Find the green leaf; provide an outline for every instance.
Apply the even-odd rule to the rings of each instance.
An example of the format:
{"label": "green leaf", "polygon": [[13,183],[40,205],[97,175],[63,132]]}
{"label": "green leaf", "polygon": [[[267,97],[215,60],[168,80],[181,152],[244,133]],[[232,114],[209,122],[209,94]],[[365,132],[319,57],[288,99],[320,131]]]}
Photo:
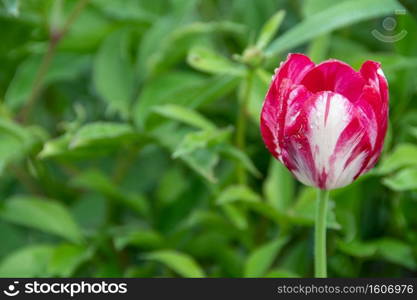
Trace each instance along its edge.
{"label": "green leaf", "polygon": [[[97,9],[90,7],[83,10],[79,16],[71,25],[70,29],[65,36],[66,37],[59,42],[59,50],[77,53],[95,53],[102,43],[103,40],[110,34],[119,28],[121,24],[111,19],[103,14]],[[70,7],[64,4],[64,8],[67,15],[71,12],[67,11]],[[86,30],[87,27],[90,30]]]}
{"label": "green leaf", "polygon": [[166,50],[170,45],[170,38],[174,30],[178,28],[179,22],[175,23],[175,19],[168,15],[157,19],[152,25],[144,34],[141,40],[138,48],[137,63],[136,63],[138,72],[142,73],[141,77],[145,78],[150,77],[156,73],[155,71],[160,63],[166,56],[164,55]]}
{"label": "green leaf", "polygon": [[355,240],[350,242],[338,241],[337,245],[339,249],[348,255],[361,258],[371,257],[375,255],[378,249],[377,245],[375,243],[369,242],[363,242]]}
{"label": "green leaf", "polygon": [[129,115],[131,102],[133,94],[133,69],[129,61],[129,32],[122,29],[111,34],[102,44],[95,58],[93,70],[93,82],[98,94],[106,103],[111,111],[115,111],[125,118]]}
{"label": "green leaf", "polygon": [[181,156],[182,161],[183,160],[194,170],[209,181],[213,183],[217,181],[214,171],[215,166],[219,163],[219,156],[215,152],[205,149],[198,149],[185,156]]}
{"label": "green leaf", "polygon": [[31,138],[28,130],[22,127],[18,124],[10,120],[4,118],[0,118],[0,128],[1,132],[7,134],[11,135],[22,143],[25,143],[31,140]]}
{"label": "green leaf", "polygon": [[153,108],[153,111],[163,116],[174,120],[179,121],[203,130],[211,130],[216,128],[214,124],[209,120],[194,110],[186,107],[173,104],[167,104],[165,105],[157,106]]}
{"label": "green leaf", "polygon": [[149,260],[153,260],[161,263],[165,265],[183,277],[192,278],[198,278],[205,277],[204,273],[200,266],[196,263],[192,257],[186,254],[173,250],[161,250],[146,254],[145,258]]}
{"label": "green leaf", "polygon": [[198,21],[186,24],[184,24],[184,19],[178,20],[170,16],[165,16],[159,18],[145,34],[140,43],[137,66],[142,77],[146,78],[161,74],[165,71],[172,69],[172,66],[179,62],[182,62],[190,49],[195,45],[209,40],[211,34],[217,33],[232,34],[241,34],[244,30],[245,26],[228,21],[202,22]]}
{"label": "green leaf", "polygon": [[53,253],[54,249],[52,246],[46,245],[33,245],[25,248],[19,249],[3,259],[0,263],[0,277],[12,277],[16,278],[21,277],[35,277],[46,276],[47,266],[50,259]]}
{"label": "green leaf", "polygon": [[[190,152],[186,149],[188,153],[179,157],[183,161],[196,172],[211,182],[216,182],[216,178],[214,174],[214,168],[219,161],[219,156],[217,152],[210,148],[199,148],[199,145],[194,144],[190,147],[194,150]],[[182,128],[179,129],[175,124],[165,124],[160,126],[153,131],[152,134],[156,140],[171,152],[178,150],[178,145],[185,139],[186,135],[190,133],[190,129]]]}
{"label": "green leaf", "polygon": [[292,243],[288,245],[288,250],[284,252],[280,261],[280,268],[290,270],[299,274],[310,274],[312,266],[311,251],[311,245],[309,239],[303,239],[299,241],[292,241]]}
{"label": "green leaf", "polygon": [[236,206],[232,203],[228,204],[227,203],[221,206],[221,207],[223,211],[233,225],[240,230],[246,230],[248,227],[248,221],[245,213],[241,208]]}
{"label": "green leaf", "polygon": [[147,84],[140,95],[134,110],[134,121],[143,130],[147,122],[148,117],[154,106],[158,106],[164,104],[174,103],[180,105],[191,108],[196,108],[204,104],[217,100],[229,92],[238,85],[238,78],[225,75],[221,75],[206,79],[193,73],[177,72],[172,72],[165,75],[158,76]]}
{"label": "green leaf", "polygon": [[240,66],[234,63],[229,60],[208,47],[199,46],[195,46],[188,52],[187,62],[194,68],[201,71],[213,74],[224,74],[237,75],[239,76],[244,74],[244,69]]}
{"label": "green leaf", "polygon": [[285,10],[281,10],[276,13],[266,22],[262,28],[257,41],[256,43],[256,47],[260,49],[264,49],[271,41],[275,35],[278,31],[285,16]]}
{"label": "green leaf", "polygon": [[417,146],[412,144],[398,144],[395,149],[382,160],[378,168],[377,167],[377,172],[381,174],[386,174],[407,166],[417,166]]}
{"label": "green leaf", "polygon": [[192,35],[197,36],[201,36],[202,34],[221,33],[226,33],[241,34],[245,32],[245,26],[241,24],[236,23],[227,20],[223,21],[203,22],[194,22],[177,29],[173,34],[172,39],[174,46],[177,41],[187,39]]}
{"label": "green leaf", "polygon": [[198,86],[203,84],[205,80],[203,77],[197,74],[189,72],[172,72],[156,77],[149,81],[147,83],[142,90],[137,100],[134,110],[134,119],[136,124],[142,129],[145,127],[149,114],[153,111],[154,107],[172,103],[173,104],[189,107],[188,99],[181,101]]}
{"label": "green leaf", "polygon": [[241,163],[245,168],[247,170],[254,176],[258,178],[262,176],[260,172],[247,154],[239,149],[231,145],[225,145],[219,149],[220,153],[227,157],[234,159],[237,163]]}
{"label": "green leaf", "polygon": [[87,261],[91,258],[93,254],[91,250],[79,245],[68,244],[64,244],[59,246],[54,249],[48,265],[48,273],[52,276],[65,277],[69,277],[74,275],[74,273],[79,266]]}
{"label": "green leaf", "polygon": [[303,6],[302,7],[303,15],[306,17],[311,16],[322,11],[345,1],[350,1],[348,0],[341,0],[337,1],[329,0],[304,0]]}
{"label": "green leaf", "polygon": [[256,202],[261,201],[261,197],[253,191],[248,187],[243,185],[237,185],[233,186],[234,185],[227,187],[225,190],[221,192],[216,201],[217,204],[220,205],[229,204],[237,201],[250,202]]}
{"label": "green leaf", "polygon": [[44,159],[54,157],[63,157],[72,158],[93,157],[108,153],[124,145],[130,144],[136,140],[138,136],[131,126],[125,123],[105,122],[94,122],[83,126],[74,131],[67,132],[63,135],[48,141],[44,144],[42,149],[38,155],[39,158]]}
{"label": "green leaf", "polygon": [[109,6],[107,0],[92,0],[92,4],[103,12],[103,14],[119,21],[128,21],[133,22],[136,26],[151,23],[155,18],[155,16],[144,8],[142,3],[134,0],[126,0],[122,2],[115,1]]}
{"label": "green leaf", "polygon": [[102,145],[111,145],[109,144],[118,145],[125,141],[129,141],[133,139],[135,135],[133,128],[129,125],[124,123],[102,122],[97,122],[93,123],[90,123],[80,128],[75,134],[71,140],[68,148],[73,149],[84,147]]}
{"label": "green leaf", "polygon": [[147,216],[149,212],[149,205],[146,199],[141,195],[127,191],[122,189],[111,181],[108,177],[99,171],[95,170],[87,170],[77,176],[71,180],[70,184],[75,187],[82,188],[98,192],[132,209],[138,213],[142,216],[144,215]]}
{"label": "green leaf", "polygon": [[272,158],[270,165],[267,179],[265,180],[263,188],[264,194],[268,203],[277,210],[281,212],[285,212],[289,207],[294,197],[294,186],[295,182],[293,177],[289,171],[279,162]]}
{"label": "green leaf", "polygon": [[278,268],[272,270],[263,277],[270,278],[300,278],[301,276],[292,271],[285,269]]}
{"label": "green leaf", "polygon": [[74,221],[67,209],[60,203],[55,201],[43,199],[31,196],[15,196],[6,200],[0,207],[0,218],[12,223],[29,227],[60,236],[72,242],[79,243],[83,241],[83,237],[79,227]]}
{"label": "green leaf", "polygon": [[149,229],[135,228],[129,228],[129,230],[125,230],[119,231],[115,234],[114,241],[115,246],[119,251],[124,249],[128,246],[133,246],[140,249],[146,249],[151,250],[159,248],[164,245],[164,238],[160,234],[155,231]]}
{"label": "green leaf", "polygon": [[[14,110],[18,110],[29,98],[35,79],[35,75],[40,67],[41,59],[39,56],[31,56],[20,64],[7,90],[5,97],[5,102],[8,107]],[[54,58],[44,80],[44,85],[47,86],[57,82],[70,81],[75,79],[86,70],[90,62],[90,57],[85,55],[62,53],[58,53]]]}
{"label": "green leaf", "polygon": [[280,237],[275,240],[264,245],[257,249],[250,255],[245,264],[244,277],[261,277],[265,275],[265,274],[271,266],[278,254],[280,250],[287,242],[288,238],[284,237]]}
{"label": "green leaf", "polygon": [[337,4],[327,8],[309,17],[286,32],[272,43],[267,49],[267,54],[273,56],[294,48],[306,42],[315,37],[332,31],[339,28],[361,21],[382,16],[392,14],[395,10],[403,8],[396,0],[382,0],[378,1],[372,0],[364,0],[360,1],[354,0],[349,0]]}
{"label": "green leaf", "polygon": [[17,249],[27,245],[27,235],[25,231],[18,227],[12,224],[6,222],[0,221],[0,229],[1,235],[3,240],[0,249],[0,257],[4,257]]}
{"label": "green leaf", "polygon": [[191,132],[185,135],[181,141],[176,148],[172,156],[175,158],[187,155],[199,149],[210,147],[214,145],[219,144],[227,140],[230,136],[231,132],[231,128],[226,128],[224,129],[208,130],[204,130],[195,132]]}
{"label": "green leaf", "polygon": [[267,218],[268,218],[279,225],[281,225],[282,221],[286,221],[290,220],[288,216],[278,211],[272,206],[270,204],[263,201],[257,202],[252,202],[245,202],[245,205],[249,208]]}
{"label": "green leaf", "polygon": [[0,174],[7,165],[12,162],[16,162],[26,156],[33,147],[41,141],[27,128],[22,127],[10,120],[0,118]]}
{"label": "green leaf", "polygon": [[398,172],[395,174],[385,178],[383,180],[384,185],[395,191],[417,190],[417,168],[408,168]]}
{"label": "green leaf", "polygon": [[417,264],[414,258],[413,251],[411,246],[399,240],[389,238],[385,238],[376,242],[378,249],[378,253],[384,258],[388,261],[396,264],[401,265],[414,271],[417,267]]}
{"label": "green leaf", "polygon": [[43,146],[42,150],[38,153],[38,158],[43,159],[59,156],[67,154],[70,150],[69,149],[69,145],[71,141],[73,134],[67,133],[66,134],[50,140],[46,142]]}

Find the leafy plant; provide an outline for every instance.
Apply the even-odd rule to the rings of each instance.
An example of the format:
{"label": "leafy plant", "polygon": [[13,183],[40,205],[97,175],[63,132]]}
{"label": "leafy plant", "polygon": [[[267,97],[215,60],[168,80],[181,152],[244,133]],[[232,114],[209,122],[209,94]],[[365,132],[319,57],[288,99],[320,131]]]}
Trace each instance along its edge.
{"label": "leafy plant", "polygon": [[281,1],[165,0],[76,0],[68,1],[36,0],[0,2],[2,41],[0,48],[0,235],[0,276],[119,277],[312,277],[312,228],[314,217],[314,193],[308,188],[301,187],[280,163],[270,159],[260,139],[259,114],[274,69],[288,52],[306,52],[317,61],[333,56],[358,67],[366,59],[380,60],[390,84],[391,100],[391,125],[383,155],[376,169],[351,186],[331,193],[328,224],[329,276],[415,276],[417,267],[417,184],[417,112],[416,101],[417,55],[417,24],[412,14],[397,15],[398,27],[410,33],[403,39],[393,44],[382,43],[370,34],[384,17],[404,7],[397,0],[330,1],[326,0]]}

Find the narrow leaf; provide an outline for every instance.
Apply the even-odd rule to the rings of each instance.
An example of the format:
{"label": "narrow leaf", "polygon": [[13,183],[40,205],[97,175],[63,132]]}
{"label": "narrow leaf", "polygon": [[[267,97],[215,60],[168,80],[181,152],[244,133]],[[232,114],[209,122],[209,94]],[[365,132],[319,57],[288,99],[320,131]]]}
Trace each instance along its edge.
{"label": "narrow leaf", "polygon": [[281,248],[287,243],[288,239],[285,237],[281,237],[265,245],[264,245],[257,249],[251,254],[246,262],[245,266],[244,277],[261,277],[265,275],[265,274],[271,266],[273,262],[277,256]]}
{"label": "narrow leaf", "polygon": [[45,276],[47,271],[47,266],[53,252],[54,247],[47,245],[33,245],[25,248],[19,249],[4,258],[0,263],[0,277],[12,277],[16,278],[21,277],[36,277]]}
{"label": "narrow leaf", "polygon": [[206,47],[199,46],[191,49],[187,57],[187,62],[193,67],[198,70],[209,73],[214,74],[220,74],[241,75],[245,72],[239,65],[235,64],[226,58],[221,55],[217,53],[213,50]]}
{"label": "narrow leaf", "polygon": [[289,171],[279,162],[272,158],[270,165],[268,176],[264,184],[263,189],[266,199],[275,209],[283,213],[288,209],[294,196],[294,186],[295,182],[293,177]]}
{"label": "narrow leaf", "polygon": [[281,10],[276,13],[266,22],[261,30],[260,34],[256,43],[256,46],[260,49],[264,49],[270,42],[278,31],[282,22],[283,21],[285,16],[285,10]]}
{"label": "narrow leaf", "polygon": [[54,249],[50,260],[48,266],[48,272],[51,276],[68,277],[72,276],[78,267],[83,263],[90,259],[92,255],[92,251],[88,249],[84,246],[68,244],[63,244]]}
{"label": "narrow leaf", "polygon": [[267,55],[274,56],[294,48],[304,43],[317,36],[348,25],[361,21],[386,15],[391,14],[397,9],[403,8],[396,0],[364,0],[360,1],[354,0],[350,0],[341,2],[317,13],[307,18],[303,21],[292,28],[277,39],[267,48]]}
{"label": "narrow leaf", "polygon": [[133,90],[133,70],[129,63],[128,54],[129,33],[125,30],[117,31],[109,36],[104,42],[100,48],[95,58],[93,71],[93,80],[95,88],[100,97],[104,100],[111,110],[117,112],[123,117],[127,117],[129,113],[129,109]]}
{"label": "narrow leaf", "polygon": [[145,256],[146,259],[151,260],[157,261],[165,265],[183,277],[194,278],[205,277],[204,273],[200,266],[196,263],[192,257],[186,254],[173,250],[161,250],[150,253]]}
{"label": "narrow leaf", "polygon": [[5,201],[3,205],[0,208],[0,218],[6,221],[36,229],[63,237],[70,241],[78,243],[82,242],[83,239],[81,231],[77,224],[75,222],[65,206],[58,202],[39,198],[31,196],[16,196]]}
{"label": "narrow leaf", "polygon": [[183,106],[172,104],[168,104],[166,105],[158,106],[154,107],[153,111],[165,117],[185,123],[203,130],[210,130],[215,129],[215,125],[205,117],[194,110],[188,108]]}
{"label": "narrow leaf", "polygon": [[384,160],[382,160],[377,170],[381,174],[386,174],[407,166],[417,166],[417,146],[413,144],[399,144],[393,151],[386,156]]}
{"label": "narrow leaf", "polygon": [[101,122],[94,122],[86,125],[82,127],[76,132],[69,145],[69,148],[76,149],[74,148],[85,147],[90,145],[101,144],[119,144],[123,141],[132,139],[134,136],[134,132],[131,126],[127,124],[123,123]]}
{"label": "narrow leaf", "polygon": [[249,187],[241,185],[237,185],[233,186],[230,186],[223,191],[219,196],[216,201],[217,204],[222,205],[227,204],[238,201],[249,202],[257,202],[261,200],[260,196],[250,189]]}
{"label": "narrow leaf", "polygon": [[384,178],[383,181],[384,185],[395,191],[417,190],[417,168],[409,168],[402,170],[395,174],[391,176]]}

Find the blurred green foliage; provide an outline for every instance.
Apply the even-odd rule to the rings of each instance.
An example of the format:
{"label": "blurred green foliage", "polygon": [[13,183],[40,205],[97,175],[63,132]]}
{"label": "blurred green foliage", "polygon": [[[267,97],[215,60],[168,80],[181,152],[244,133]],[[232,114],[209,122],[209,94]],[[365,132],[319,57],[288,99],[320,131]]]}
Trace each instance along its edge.
{"label": "blurred green foliage", "polygon": [[391,123],[383,154],[377,167],[349,187],[332,192],[328,226],[329,275],[350,277],[417,276],[417,23],[411,14],[397,14],[397,31],[406,30],[406,37],[394,43],[383,43],[372,36],[372,29],[391,36],[381,26],[382,19],[404,8],[396,0],[151,0],[79,0],[2,0],[0,8],[1,37],[0,54],[0,276],[152,277],[163,276],[204,277],[312,277],[312,241],[315,199],[314,190],[297,183],[284,167],[272,159],[262,143],[259,132],[259,113],[273,70],[286,56],[288,51],[308,53],[316,62],[331,57],[341,59],[358,68],[366,58],[380,61],[389,80],[391,99]]}

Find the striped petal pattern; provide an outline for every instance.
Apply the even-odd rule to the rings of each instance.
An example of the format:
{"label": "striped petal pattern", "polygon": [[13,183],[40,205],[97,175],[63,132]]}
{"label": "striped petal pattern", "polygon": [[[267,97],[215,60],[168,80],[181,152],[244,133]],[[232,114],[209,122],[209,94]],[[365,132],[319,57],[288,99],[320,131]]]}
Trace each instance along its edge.
{"label": "striped petal pattern", "polygon": [[306,56],[301,54],[290,54],[287,59],[276,71],[264,102],[261,117],[261,133],[266,146],[273,156],[282,162],[301,183],[323,189],[333,189],[346,186],[374,166],[381,153],[387,128],[388,112],[388,85],[379,63],[367,60],[358,72],[343,62],[336,60],[329,60],[316,65]]}

